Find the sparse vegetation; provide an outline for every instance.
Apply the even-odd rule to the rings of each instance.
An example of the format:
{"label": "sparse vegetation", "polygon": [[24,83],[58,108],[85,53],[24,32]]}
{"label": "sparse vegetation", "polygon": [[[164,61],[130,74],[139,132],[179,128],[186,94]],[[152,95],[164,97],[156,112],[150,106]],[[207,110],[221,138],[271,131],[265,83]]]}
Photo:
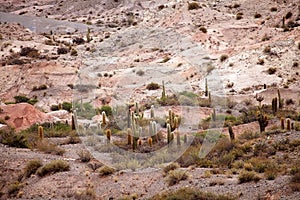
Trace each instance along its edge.
{"label": "sparse vegetation", "polygon": [[184,187],[174,191],[161,192],[163,193],[159,194],[158,194],[150,198],[149,200],[194,200],[207,200],[232,200],[236,199],[238,198],[233,196],[227,195],[219,195],[207,192],[204,192],[198,189],[199,188]]}

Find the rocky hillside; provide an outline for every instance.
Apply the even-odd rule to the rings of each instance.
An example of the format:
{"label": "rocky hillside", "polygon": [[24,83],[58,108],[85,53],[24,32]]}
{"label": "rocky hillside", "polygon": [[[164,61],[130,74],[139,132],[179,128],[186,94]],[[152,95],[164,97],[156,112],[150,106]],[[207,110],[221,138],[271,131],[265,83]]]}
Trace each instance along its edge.
{"label": "rocky hillside", "polygon": [[[172,195],[164,192],[190,193],[196,196],[209,195],[195,192],[199,190],[216,193],[213,199],[297,199],[299,191],[300,71],[300,0],[235,1],[139,0],[45,0],[8,0],[0,2],[0,126],[1,157],[0,198],[43,199],[162,199]],[[150,154],[169,146],[170,150],[142,162],[135,153]],[[138,148],[126,140],[136,137],[134,132],[139,132]],[[47,166],[52,160],[64,160],[52,166]],[[217,130],[221,133],[207,138],[208,134]],[[77,124],[71,124],[73,110]],[[173,163],[172,170],[166,169],[167,163]],[[175,143],[170,145],[171,136],[179,142]],[[206,158],[199,158],[199,153],[204,151]],[[212,148],[206,146],[207,141],[213,143]],[[151,131],[156,133],[151,138],[147,137]],[[133,129],[134,123],[139,126],[138,131]],[[130,156],[122,154],[120,150],[125,150]],[[127,126],[133,133],[127,135]],[[54,168],[48,172],[44,167]],[[77,132],[72,129],[76,126]]]}

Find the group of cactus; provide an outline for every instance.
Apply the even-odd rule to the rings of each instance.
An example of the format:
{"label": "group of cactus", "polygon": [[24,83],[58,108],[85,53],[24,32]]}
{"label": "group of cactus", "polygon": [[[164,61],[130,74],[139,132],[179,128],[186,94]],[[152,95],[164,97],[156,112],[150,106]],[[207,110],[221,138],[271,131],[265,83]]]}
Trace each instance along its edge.
{"label": "group of cactus", "polygon": [[[290,119],[286,119],[286,130],[290,131],[295,129],[294,124],[294,122],[290,122],[292,121]],[[283,118],[281,118],[280,122],[281,120],[281,129],[284,130],[285,130],[285,119]]]}
{"label": "group of cactus", "polygon": [[274,115],[277,113],[277,110],[283,108],[283,99],[281,99],[280,91],[279,88],[277,92],[278,94],[278,98],[276,97],[272,99],[272,111]]}

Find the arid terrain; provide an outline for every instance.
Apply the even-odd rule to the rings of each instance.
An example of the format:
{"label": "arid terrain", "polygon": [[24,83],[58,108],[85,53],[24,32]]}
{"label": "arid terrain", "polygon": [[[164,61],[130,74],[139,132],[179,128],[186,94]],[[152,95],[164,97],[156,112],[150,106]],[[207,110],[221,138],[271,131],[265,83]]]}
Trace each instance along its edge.
{"label": "arid terrain", "polygon": [[5,0],[0,3],[0,199],[183,199],[264,199],[268,200],[287,199],[299,199],[300,191],[300,0],[235,1],[137,0],[59,0]]}

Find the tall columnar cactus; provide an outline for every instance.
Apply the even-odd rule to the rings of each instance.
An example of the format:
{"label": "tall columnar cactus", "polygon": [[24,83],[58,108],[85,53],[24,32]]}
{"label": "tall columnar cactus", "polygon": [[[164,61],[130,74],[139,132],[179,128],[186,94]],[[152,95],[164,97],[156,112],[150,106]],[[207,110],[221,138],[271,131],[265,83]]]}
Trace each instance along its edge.
{"label": "tall columnar cactus", "polygon": [[73,130],[75,130],[75,119],[73,113],[72,115],[71,128]]}
{"label": "tall columnar cactus", "polygon": [[277,113],[277,109],[278,105],[277,106],[278,99],[277,98],[273,98],[272,101],[272,111],[274,115]]}
{"label": "tall columnar cactus", "polygon": [[143,137],[143,131],[142,127],[139,127],[138,132],[138,137]]}
{"label": "tall columnar cactus", "polygon": [[179,120],[178,116],[176,116],[174,112],[170,109],[169,108],[169,113],[167,121],[167,123],[169,123],[171,127],[171,131],[173,131],[177,128],[179,127]]}
{"label": "tall columnar cactus", "polygon": [[209,92],[208,95],[209,104],[211,104],[212,103],[211,92]]}
{"label": "tall columnar cactus", "polygon": [[127,119],[127,128],[130,128],[131,126],[131,108],[130,110],[131,106],[129,104],[128,106]]}
{"label": "tall columnar cactus", "polygon": [[231,125],[229,125],[228,128],[229,133],[231,141],[233,141],[235,138],[235,134],[234,133]]}
{"label": "tall columnar cactus", "polygon": [[279,109],[282,109],[283,107],[283,99],[281,99],[281,96],[279,88],[277,91],[278,95],[278,101]]}
{"label": "tall columnar cactus", "polygon": [[187,134],[184,134],[184,143],[187,144]]}
{"label": "tall columnar cactus", "polygon": [[63,107],[61,103],[58,104],[58,109],[61,110],[63,110]]}
{"label": "tall columnar cactus", "polygon": [[151,137],[148,138],[148,143],[151,148],[152,146],[152,142],[153,142]]}
{"label": "tall columnar cactus", "polygon": [[294,130],[295,129],[294,124],[294,122],[292,122],[291,125],[291,130]]}
{"label": "tall columnar cactus", "polygon": [[154,105],[151,105],[150,114],[150,118],[153,119],[154,119],[155,115],[154,114]]}
{"label": "tall columnar cactus", "polygon": [[137,101],[135,104],[135,112],[136,116],[140,116],[139,113],[139,107]]}
{"label": "tall columnar cactus", "polygon": [[42,126],[38,126],[38,134],[39,140],[43,140],[44,138],[44,128]]}
{"label": "tall columnar cactus", "polygon": [[169,124],[167,124],[167,143],[169,144],[171,141],[171,125]]}
{"label": "tall columnar cactus", "polygon": [[90,35],[90,28],[88,28],[86,36],[87,42],[89,43],[92,39]]}
{"label": "tall columnar cactus", "polygon": [[281,120],[281,129],[284,130],[285,128],[284,118],[281,118],[280,122]]}
{"label": "tall columnar cactus", "polygon": [[131,124],[133,136],[132,140],[132,144],[133,150],[136,150],[137,148],[137,142],[139,138],[138,135],[138,130],[136,122],[136,119],[134,114],[132,111],[131,116]]}
{"label": "tall columnar cactus", "polygon": [[176,137],[177,145],[181,145],[180,136],[180,135],[179,131],[176,131]]}
{"label": "tall columnar cactus", "polygon": [[157,129],[157,125],[155,121],[151,121],[153,122],[150,122],[149,132],[153,142],[158,142]]}
{"label": "tall columnar cactus", "polygon": [[103,127],[108,124],[107,123],[106,117],[107,119],[106,114],[104,110],[102,113],[102,125]]}
{"label": "tall columnar cactus", "polygon": [[142,140],[140,139],[136,140],[138,141],[138,145],[141,146],[142,144]]}
{"label": "tall columnar cactus", "polygon": [[291,123],[290,119],[287,119],[287,130],[290,131],[291,131]]}
{"label": "tall columnar cactus", "polygon": [[266,127],[267,127],[268,123],[268,121],[267,116],[262,113],[259,113],[258,115],[258,119],[257,119],[259,123],[260,128],[260,132],[264,132]]}
{"label": "tall columnar cactus", "polygon": [[109,129],[106,130],[106,135],[108,143],[110,143],[111,139],[111,130]]}
{"label": "tall columnar cactus", "polygon": [[207,77],[205,80],[205,96],[207,97],[209,94],[208,88]]}
{"label": "tall columnar cactus", "polygon": [[162,88],[162,93],[161,100],[165,100],[166,98],[166,94],[164,82],[163,80],[162,85],[163,85]]}
{"label": "tall columnar cactus", "polygon": [[130,145],[132,144],[132,132],[130,128],[128,128],[127,131],[127,144]]}
{"label": "tall columnar cactus", "polygon": [[215,108],[213,108],[213,112],[211,117],[212,121],[216,121],[216,113]]}

